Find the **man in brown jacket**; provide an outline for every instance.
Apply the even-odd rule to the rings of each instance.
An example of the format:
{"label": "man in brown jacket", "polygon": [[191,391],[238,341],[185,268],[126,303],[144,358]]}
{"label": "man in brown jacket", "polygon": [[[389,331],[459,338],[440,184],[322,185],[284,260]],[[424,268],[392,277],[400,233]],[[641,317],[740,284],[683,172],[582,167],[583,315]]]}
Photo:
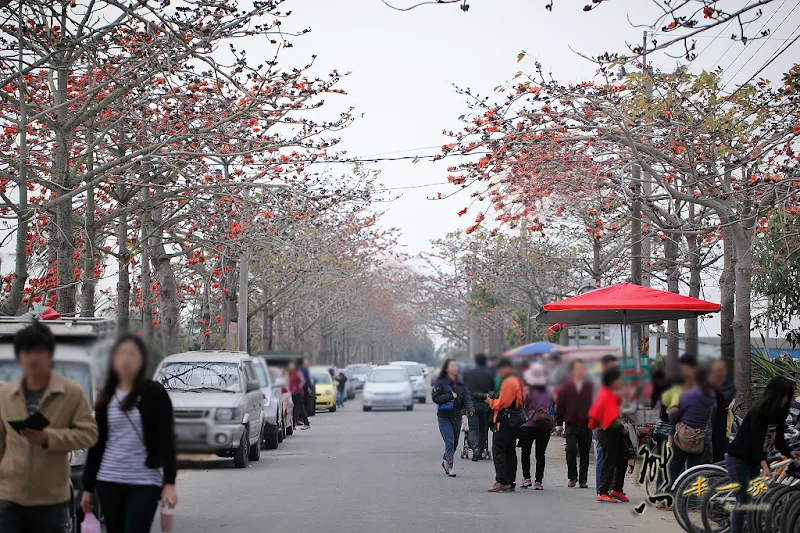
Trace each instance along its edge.
{"label": "man in brown jacket", "polygon": [[[557,425],[565,425],[566,447],[566,457],[568,469],[568,486],[572,488],[579,484],[581,488],[588,488],[587,480],[588,476],[589,458],[592,441],[592,432],[588,426],[588,415],[592,402],[594,389],[593,382],[585,379],[586,371],[584,362],[579,359],[571,361],[570,370],[570,377],[559,390],[555,418]],[[578,457],[580,461],[580,469],[578,469]]]}
{"label": "man in brown jacket", "polygon": [[[63,533],[68,522],[70,492],[69,479],[70,469],[68,457],[69,452],[91,447],[97,439],[97,427],[92,415],[92,409],[81,386],[51,371],[55,344],[54,336],[48,327],[39,322],[17,332],[14,341],[15,354],[22,368],[23,377],[0,388],[0,525],[3,533]],[[42,430],[19,426],[33,415],[42,423],[34,427],[46,426]]]}

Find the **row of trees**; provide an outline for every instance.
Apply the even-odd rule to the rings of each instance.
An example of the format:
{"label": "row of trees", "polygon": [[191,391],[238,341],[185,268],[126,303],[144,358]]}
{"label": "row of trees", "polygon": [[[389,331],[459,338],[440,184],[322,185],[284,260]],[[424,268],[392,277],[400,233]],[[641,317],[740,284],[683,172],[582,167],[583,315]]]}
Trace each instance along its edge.
{"label": "row of trees", "polygon": [[[288,349],[310,353],[322,361],[373,360],[404,349],[417,350],[426,340],[392,283],[387,260],[396,235],[375,225],[376,176],[358,167],[341,176],[314,171],[313,163],[338,159],[338,135],[353,119],[350,108],[328,111],[343,78],[336,70],[322,77],[312,75],[314,55],[306,65],[280,66],[281,52],[310,30],[289,31],[282,0],[237,3],[226,0],[133,1],[18,0],[4,3],[0,63],[0,200],[6,243],[15,247],[13,265],[3,265],[2,313],[15,316],[37,303],[53,306],[63,315],[112,315],[122,330],[134,329],[155,340],[163,354],[190,348],[223,348],[232,333],[240,298],[249,299],[250,351]],[[240,294],[240,275],[248,275],[249,294]],[[255,61],[247,57],[247,48],[268,51]],[[243,257],[251,268],[242,270]]]}

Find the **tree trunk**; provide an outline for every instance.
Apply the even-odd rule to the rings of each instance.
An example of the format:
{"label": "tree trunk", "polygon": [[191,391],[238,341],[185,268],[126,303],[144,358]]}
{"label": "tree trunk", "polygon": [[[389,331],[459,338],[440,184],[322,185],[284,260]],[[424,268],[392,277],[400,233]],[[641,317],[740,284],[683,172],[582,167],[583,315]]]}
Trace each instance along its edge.
{"label": "tree trunk", "polygon": [[602,259],[601,261],[602,243],[600,237],[593,237],[593,249],[592,272],[592,276],[597,287],[601,287],[602,277]]}
{"label": "tree trunk", "polygon": [[[690,281],[689,282],[689,296],[699,299],[701,286],[701,269],[700,246],[700,237],[695,235],[687,235],[686,237],[689,260]],[[699,330],[698,326],[699,318],[687,318],[684,323],[685,335],[685,348],[688,353],[699,354]]]}
{"label": "tree trunk", "polygon": [[[63,315],[74,316],[76,308],[76,282],[75,275],[73,209],[72,200],[67,201],[59,201],[56,207],[56,217],[57,232],[55,236],[57,261],[57,276],[58,280],[56,310]],[[54,129],[55,139],[55,150],[53,166],[54,178],[59,187],[56,196],[60,199],[61,195],[71,192],[72,187],[69,164],[69,133],[64,127],[68,120],[67,87],[69,70],[68,66],[59,64],[56,69],[56,87],[53,94],[55,110],[55,125]],[[64,54],[58,54],[58,64],[62,59]]]}
{"label": "tree trunk", "polygon": [[152,226],[156,229],[152,233],[153,237],[152,256],[153,267],[158,278],[159,284],[159,302],[163,351],[164,357],[178,352],[180,341],[179,319],[180,309],[178,298],[178,288],[176,278],[171,266],[169,256],[164,244],[162,232],[163,214],[162,208],[158,207],[152,211]]}
{"label": "tree trunk", "polygon": [[[95,211],[94,188],[87,189],[86,210],[85,218],[86,218],[84,251],[83,264],[83,277],[81,289],[81,316],[88,317],[94,316],[96,308],[95,303],[95,292],[97,281],[95,274],[95,269],[97,261],[97,256],[95,248],[96,244]],[[90,155],[89,160],[88,168],[91,172],[93,158]]]}
{"label": "tree trunk", "polygon": [[[678,243],[673,235],[669,234],[665,242],[664,256],[667,266],[667,290],[674,293],[679,293],[680,270],[678,266]],[[666,370],[668,377],[676,377],[680,375],[679,360],[679,325],[677,320],[669,320],[667,326],[668,337],[667,338],[667,347]]]}
{"label": "tree trunk", "polygon": [[754,403],[752,396],[751,347],[751,302],[750,304],[753,265],[753,256],[751,248],[753,239],[752,232],[736,223],[737,227],[732,228],[735,235],[736,258],[735,277],[735,310],[733,322],[734,352],[734,382],[738,392],[739,398],[748,407]]}
{"label": "tree trunk", "polygon": [[723,269],[720,279],[721,302],[720,321],[720,338],[721,358],[725,362],[729,376],[734,376],[735,367],[734,363],[735,357],[733,322],[734,321],[736,286],[736,267],[737,261],[736,244],[734,234],[727,226],[723,226]]}
{"label": "tree trunk", "polygon": [[[154,339],[154,335],[155,331],[153,322],[154,318],[153,311],[153,296],[151,286],[153,282],[151,274],[151,257],[148,234],[149,224],[142,224],[140,241],[141,249],[141,280],[142,302],[142,327],[144,338],[148,343],[152,343]],[[149,211],[143,215],[143,218],[149,217]]]}
{"label": "tree trunk", "polygon": [[119,251],[118,264],[118,271],[117,296],[118,300],[117,311],[117,322],[118,330],[123,333],[130,331],[130,296],[131,292],[130,275],[130,264],[131,256],[128,244],[128,219],[126,214],[121,214],[118,220],[117,227],[117,238]]}

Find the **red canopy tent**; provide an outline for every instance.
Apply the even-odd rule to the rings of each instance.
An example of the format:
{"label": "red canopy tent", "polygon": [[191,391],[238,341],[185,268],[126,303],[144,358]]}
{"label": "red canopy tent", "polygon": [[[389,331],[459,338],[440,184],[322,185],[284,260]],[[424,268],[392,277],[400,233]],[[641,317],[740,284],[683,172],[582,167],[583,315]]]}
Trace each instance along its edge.
{"label": "red canopy tent", "polygon": [[621,283],[545,305],[536,318],[537,322],[547,324],[585,325],[583,324],[646,324],[669,320],[685,319],[719,311],[721,305],[699,299],[628,283]]}

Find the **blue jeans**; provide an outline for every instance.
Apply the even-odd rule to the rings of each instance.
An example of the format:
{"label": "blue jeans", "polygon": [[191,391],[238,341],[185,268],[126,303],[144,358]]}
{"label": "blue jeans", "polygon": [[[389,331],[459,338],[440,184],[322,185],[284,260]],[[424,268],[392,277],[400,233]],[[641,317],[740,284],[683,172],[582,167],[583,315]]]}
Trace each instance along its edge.
{"label": "blue jeans", "polygon": [[453,460],[455,448],[457,444],[460,430],[461,430],[461,416],[454,419],[448,419],[437,417],[439,430],[444,442],[445,447],[445,451],[442,458],[447,462],[449,468],[453,468]]}
{"label": "blue jeans", "polygon": [[336,405],[340,407],[343,406],[344,402],[345,394],[346,394],[344,390],[340,389],[337,388],[336,403]]}
{"label": "blue jeans", "polygon": [[740,487],[737,491],[736,498],[736,504],[732,513],[731,522],[730,533],[742,533],[745,515],[745,511],[739,511],[738,507],[749,502],[750,498],[748,491],[750,481],[758,475],[759,466],[754,467],[740,459],[726,453],[725,464],[731,483],[738,483]]}
{"label": "blue jeans", "polygon": [[596,491],[599,496],[600,480],[600,476],[602,465],[603,456],[602,452],[602,448],[599,444],[599,441],[597,441],[596,450]]}

